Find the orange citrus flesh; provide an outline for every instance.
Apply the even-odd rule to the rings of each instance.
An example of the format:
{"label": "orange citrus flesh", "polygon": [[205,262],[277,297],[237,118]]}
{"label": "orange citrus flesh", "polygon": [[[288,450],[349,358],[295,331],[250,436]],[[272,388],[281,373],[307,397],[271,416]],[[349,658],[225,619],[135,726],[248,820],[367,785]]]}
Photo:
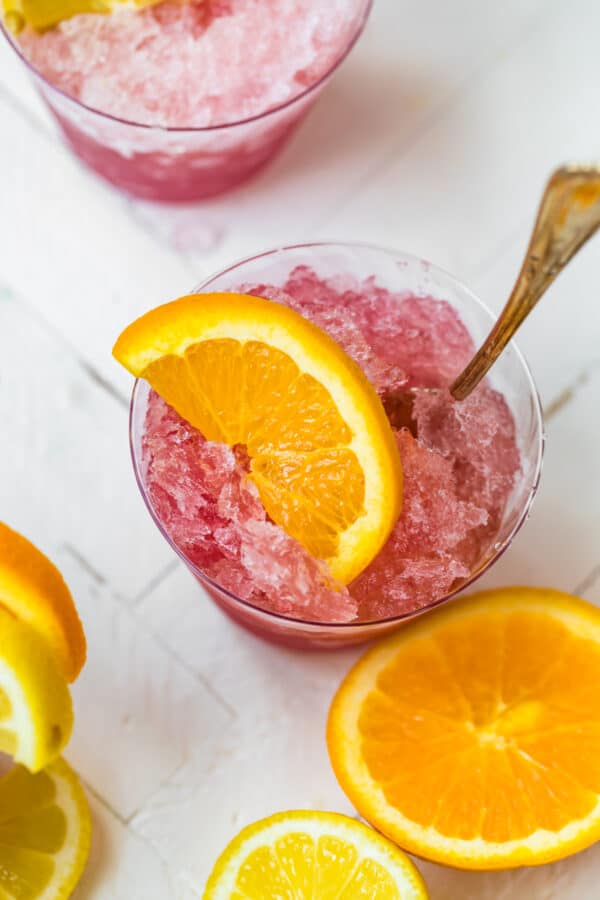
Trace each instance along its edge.
{"label": "orange citrus flesh", "polygon": [[418,871],[405,854],[387,840],[356,820],[338,814],[312,811],[294,811],[276,814],[247,827],[232,841],[218,860],[210,876],[202,900],[310,900],[317,897],[321,900],[427,900],[426,890]]}
{"label": "orange citrus flesh", "polygon": [[351,582],[383,547],[401,509],[402,471],[394,437],[379,398],[361,370],[328,335],[288,307],[262,298],[236,294],[189,295],[150,312],[124,330],[112,353],[132,374],[145,379],[171,406],[209,440],[244,446],[250,458],[250,473],[269,516],[316,557],[327,561],[333,577],[343,583]]}
{"label": "orange citrus flesh", "polygon": [[420,619],[368,651],[344,680],[332,704],[328,725],[328,747],[337,779],[361,814],[374,826],[404,848],[425,858],[463,868],[488,869],[537,864],[562,858],[595,842],[600,836],[600,610],[578,598],[552,590],[518,587],[475,594]]}
{"label": "orange citrus flesh", "polygon": [[85,662],[86,654],[86,641],[82,626],[70,592],[58,570],[45,555],[23,536],[0,522],[0,607],[27,624],[43,638],[52,652],[63,676],[69,681],[75,680]]}

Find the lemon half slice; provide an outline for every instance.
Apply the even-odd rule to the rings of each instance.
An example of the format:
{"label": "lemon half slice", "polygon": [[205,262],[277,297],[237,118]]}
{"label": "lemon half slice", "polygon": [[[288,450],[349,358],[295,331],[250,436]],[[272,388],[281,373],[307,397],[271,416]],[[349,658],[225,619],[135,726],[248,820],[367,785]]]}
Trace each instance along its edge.
{"label": "lemon half slice", "polygon": [[6,25],[14,34],[18,34],[26,25],[39,32],[45,31],[78,14],[108,14],[120,7],[130,6],[134,8],[140,8],[157,4],[162,0],[2,0],[2,8]]}
{"label": "lemon half slice", "polygon": [[277,814],[247,827],[231,842],[217,862],[206,886],[203,900],[311,900],[317,896],[321,900],[426,900],[427,894],[424,884],[416,868],[404,853],[376,832],[355,820],[338,814],[312,811],[296,811]]}
{"label": "lemon half slice", "polygon": [[0,611],[0,751],[8,754],[34,772],[39,771],[57,757],[69,739],[73,721],[72,703],[67,683],[59,671],[52,655],[46,644],[33,630],[4,611]]}
{"label": "lemon half slice", "polygon": [[57,760],[43,772],[33,775],[21,766],[16,766],[0,780],[0,897],[18,900],[67,900],[80,878],[89,853],[91,824],[89,810],[84,793],[74,773],[64,760]]}

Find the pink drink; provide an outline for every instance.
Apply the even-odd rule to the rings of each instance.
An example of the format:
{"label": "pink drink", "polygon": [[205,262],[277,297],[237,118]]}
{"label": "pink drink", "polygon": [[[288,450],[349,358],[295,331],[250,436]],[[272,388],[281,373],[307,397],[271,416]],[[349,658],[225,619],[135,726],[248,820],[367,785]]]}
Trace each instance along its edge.
{"label": "pink drink", "polygon": [[[246,477],[246,463],[224,445],[207,442],[157,396],[150,392],[143,415],[133,406],[134,452],[140,484],[154,517],[191,568],[228,612],[252,627],[289,642],[333,645],[367,638],[370,630],[411,616],[451,595],[478,576],[505,548],[522,521],[535,490],[541,457],[541,433],[536,394],[520,380],[522,361],[514,355],[507,385],[511,394],[517,381],[514,415],[503,393],[484,383],[467,401],[457,405],[444,391],[441,398],[418,388],[444,388],[467,361],[474,350],[474,341],[455,306],[419,290],[419,281],[450,287],[449,277],[406,257],[391,267],[394,257],[373,248],[322,246],[281,250],[301,263],[283,266],[276,253],[234,267],[202,288],[206,290],[242,290],[286,303],[324,329],[358,362],[382,397],[390,388],[417,387],[418,440],[403,428],[396,433],[404,470],[404,509],[387,544],[366,570],[350,586],[334,585],[323,563],[312,558],[298,543],[268,519],[252,483]],[[344,253],[371,256],[354,269],[363,273],[369,262],[375,272],[381,254],[386,264],[385,278],[344,273],[339,257]],[[253,620],[248,609],[264,610],[267,614]],[[410,288],[391,290],[383,284],[391,281]],[[288,630],[281,616],[295,620]],[[259,276],[277,274],[275,282]],[[518,430],[527,430],[524,441]]]}
{"label": "pink drink", "polygon": [[159,201],[185,201],[207,197],[234,187],[271,159],[307,112],[327,80],[357,40],[369,12],[370,0],[285,0],[195,0],[189,3],[169,2],[143,9],[124,7],[108,15],[80,14],[41,34],[26,29],[13,41],[36,75],[37,84],[75,153],[103,177],[132,194]]}

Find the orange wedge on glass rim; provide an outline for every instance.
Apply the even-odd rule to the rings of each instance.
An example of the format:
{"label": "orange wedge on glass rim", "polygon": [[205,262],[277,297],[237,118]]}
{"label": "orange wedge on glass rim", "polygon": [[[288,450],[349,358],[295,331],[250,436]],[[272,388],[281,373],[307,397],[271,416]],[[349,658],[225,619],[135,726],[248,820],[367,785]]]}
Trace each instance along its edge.
{"label": "orange wedge on glass rim", "polygon": [[0,522],[0,609],[4,608],[13,616],[30,626],[46,643],[54,656],[59,669],[67,681],[75,681],[86,659],[86,638],[72,596],[59,571],[47,557],[22,535]]}
{"label": "orange wedge on glass rim", "polygon": [[404,849],[427,859],[465,869],[496,869],[539,864],[563,858],[588,846],[600,838],[600,610],[578,598],[552,590],[519,587],[475,594],[416,620],[367,652],[343,681],[330,710],[327,738],[331,761],[340,784],[363,817]]}
{"label": "orange wedge on glass rim", "polygon": [[248,295],[218,293],[187,296],[148,312],[122,332],[113,350],[115,358],[133,374],[146,380],[175,410],[209,440],[244,447],[250,459],[250,476],[270,517],[316,557],[326,561],[334,578],[345,584],[353,580],[381,550],[401,510],[402,471],[395,439],[379,398],[361,370],[326,333],[289,308],[269,300]]}

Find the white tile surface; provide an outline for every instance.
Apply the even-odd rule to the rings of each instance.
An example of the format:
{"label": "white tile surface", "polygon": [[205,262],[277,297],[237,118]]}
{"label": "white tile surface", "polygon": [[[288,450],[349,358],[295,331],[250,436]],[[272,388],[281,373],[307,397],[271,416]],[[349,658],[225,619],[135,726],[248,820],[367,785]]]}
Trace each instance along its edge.
{"label": "white tile surface", "polygon": [[[547,15],[495,60],[496,64],[480,71],[413,141],[411,145],[377,173],[322,229],[323,234],[370,241],[400,248],[434,261],[468,282],[482,262],[492,259],[500,243],[533,213],[547,174],[562,160],[592,158],[600,143],[600,119],[591,112],[598,106],[597,79],[598,54],[595,30],[589,23],[595,5],[589,0],[575,0],[567,6],[546,5]],[[481,6],[489,13],[490,3]]]}
{"label": "white tile surface", "polygon": [[575,591],[600,560],[598,533],[600,502],[600,433],[597,422],[597,413],[600,397],[600,367],[594,369],[588,380],[576,390],[571,400],[551,417],[547,424],[547,440],[543,471],[539,491],[529,519],[509,550],[480,582],[481,587],[511,583],[553,587],[570,592]]}
{"label": "white tile surface", "polygon": [[74,900],[111,900],[122,897],[132,900],[192,900],[200,895],[187,895],[169,872],[167,867],[150,847],[123,824],[93,795],[88,792],[92,816],[92,844],[89,863],[78,887],[72,896]]}
{"label": "white tile surface", "polygon": [[73,688],[76,722],[73,739],[69,747],[69,757],[88,783],[122,819],[129,820],[173,773],[194,759],[197,746],[218,744],[233,715],[227,707],[178,660],[166,651],[148,631],[146,623],[111,596],[107,589],[98,587],[67,553],[61,553],[57,561],[74,594],[89,642],[88,659],[82,674]]}
{"label": "white tile surface", "polygon": [[35,311],[9,290],[0,290],[0,416],[0,458],[2,462],[1,515],[54,556],[62,544],[75,548],[97,574],[125,597],[134,597],[171,557],[151,522],[133,480],[128,455],[127,408],[89,376],[63,338],[43,323]]}
{"label": "white tile surface", "polygon": [[[384,243],[429,257],[469,283],[497,310],[512,286],[544,177],[560,161],[599,156],[600,8],[595,1],[508,0],[504,3],[378,0],[363,40],[283,155],[255,181],[231,196],[187,208],[160,208],[123,198],[84,171],[62,147],[53,126],[9,47],[0,47],[0,515],[48,551],[64,569],[82,613],[90,643],[89,664],[74,690],[78,720],[68,755],[90,787],[96,839],[90,863],[76,900],[195,900],[216,855],[239,827],[262,815],[293,806],[351,810],[329,768],[322,730],[330,697],[357,652],[307,656],[264,645],[229,622],[215,609],[158,536],[137,494],[128,458],[126,402],[131,382],[110,357],[111,344],[123,325],[140,311],[183,292],[225,263],[276,243],[326,236]],[[545,469],[534,512],[510,550],[481,584],[534,583],[575,590],[600,605],[600,427],[600,237],[556,283],[523,331],[522,340],[550,415]],[[421,863],[434,900],[597,900],[600,864],[598,847],[558,865],[509,873],[462,873]]]}

